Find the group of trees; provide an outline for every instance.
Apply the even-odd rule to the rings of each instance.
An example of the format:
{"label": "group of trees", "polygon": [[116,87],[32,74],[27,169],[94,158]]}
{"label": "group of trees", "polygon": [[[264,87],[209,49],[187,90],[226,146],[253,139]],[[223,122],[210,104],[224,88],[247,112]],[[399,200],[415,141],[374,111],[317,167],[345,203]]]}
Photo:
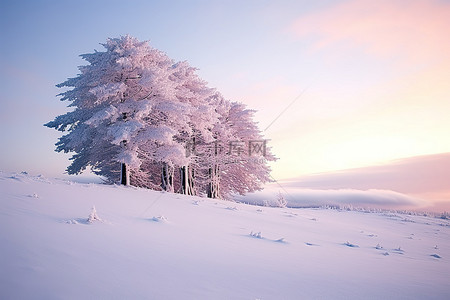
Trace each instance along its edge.
{"label": "group of trees", "polygon": [[199,78],[195,69],[186,62],[175,62],[164,53],[153,48],[146,42],[141,42],[129,35],[118,38],[108,39],[104,46],[106,51],[80,55],[89,64],[79,67],[81,74],[56,86],[67,89],[59,95],[62,101],[69,101],[73,110],[44,125],[66,133],[56,144],[56,152],[73,152],[72,163],[67,169],[69,174],[79,174],[89,166],[94,173],[105,177],[110,182],[194,195],[206,195],[213,198],[225,198],[232,193],[242,194],[260,189],[263,183],[269,181],[269,168],[266,162],[274,159],[253,118],[254,111],[248,109],[241,103],[227,101],[217,90],[208,87],[206,82]]}

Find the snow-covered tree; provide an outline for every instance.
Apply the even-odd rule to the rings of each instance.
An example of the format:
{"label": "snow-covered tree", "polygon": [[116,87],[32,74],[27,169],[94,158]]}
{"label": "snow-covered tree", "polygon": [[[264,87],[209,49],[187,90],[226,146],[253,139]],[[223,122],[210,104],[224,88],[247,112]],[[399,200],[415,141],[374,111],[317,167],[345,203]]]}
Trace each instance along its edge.
{"label": "snow-covered tree", "polygon": [[[161,163],[162,185],[163,189],[173,191],[172,179],[175,166],[184,166],[190,164],[185,155],[184,143],[180,139],[185,133],[189,134],[192,130],[193,102],[185,101],[186,96],[182,89],[185,81],[178,79],[181,68],[162,52],[152,48],[145,42],[141,42],[129,36],[110,39],[104,45],[107,51],[81,55],[90,64],[80,67],[81,74],[64,82],[57,86],[73,88],[61,94],[61,99],[70,101],[75,110],[59,117],[45,125],[61,131],[68,131],[57,144],[57,151],[76,152],[68,169],[69,174],[77,174],[90,165],[96,173],[104,176],[116,182],[120,173],[120,183],[129,184],[130,171],[135,170],[135,175],[139,175],[139,170],[145,160]],[[204,132],[204,128],[196,129]]]}
{"label": "snow-covered tree", "polygon": [[[212,100],[215,94],[215,90],[207,87],[207,83],[196,75],[196,69],[192,67],[186,62],[180,62],[174,65],[171,78],[176,84],[176,91],[175,96],[183,105],[187,105],[190,109],[186,113],[189,119],[189,129],[181,132],[177,137],[177,141],[187,146],[191,143],[206,142],[212,141],[213,137],[211,132],[214,124],[218,122],[218,115],[215,111]],[[193,195],[196,193],[194,187],[194,158],[193,156],[190,162],[180,168],[180,192],[189,195]]]}
{"label": "snow-covered tree", "polygon": [[[104,176],[111,182],[116,182],[154,189],[161,189],[172,192],[176,190],[187,195],[206,195],[213,198],[226,197],[233,193],[244,193],[260,189],[263,183],[269,181],[269,169],[266,162],[274,159],[253,119],[253,112],[240,103],[233,103],[227,100],[217,91],[208,87],[206,82],[197,76],[196,70],[186,62],[175,62],[165,54],[130,36],[108,39],[104,46],[106,51],[80,55],[89,64],[79,67],[81,74],[56,86],[69,89],[60,94],[61,100],[70,102],[71,111],[44,125],[66,133],[57,142],[56,152],[73,152],[71,165],[67,168],[68,174],[77,174],[89,167],[97,174]],[[194,147],[203,146],[208,149],[201,152],[189,151],[191,143]],[[259,151],[252,151],[252,144],[259,144]]]}
{"label": "snow-covered tree", "polygon": [[211,198],[228,198],[232,193],[244,194],[262,189],[263,184],[270,181],[268,162],[276,160],[258,128],[256,123],[253,118],[255,111],[247,109],[244,104],[236,102],[231,102],[223,98],[220,94],[216,94],[214,98],[215,108],[220,117],[213,129],[213,135],[215,140],[206,147],[203,147],[199,157],[200,162],[199,166],[206,179],[203,183],[206,190],[206,195]]}
{"label": "snow-covered tree", "polygon": [[[145,61],[145,53],[157,56],[155,52],[130,37],[120,39],[110,39],[103,45],[108,51],[81,55],[89,64],[80,68],[81,74],[56,86],[67,87],[73,88],[61,94],[61,100],[71,101],[70,107],[75,107],[75,110],[57,118],[45,125],[63,131],[69,131],[69,133],[63,136],[57,144],[57,151],[76,152],[72,158],[73,162],[68,169],[69,174],[76,174],[82,171],[89,165],[93,167],[94,171],[111,179],[118,179],[116,174],[121,171],[120,181],[124,184],[129,184],[129,167],[139,164],[136,145],[133,141],[138,132],[144,127],[142,120],[143,114],[139,114],[137,119],[133,114],[134,106],[140,105],[138,112],[151,109],[151,103],[148,99],[149,91],[144,89],[141,84],[143,70],[147,68]],[[115,161],[121,163],[120,167],[111,164]],[[97,170],[99,166],[104,168]]]}
{"label": "snow-covered tree", "polygon": [[233,193],[237,193],[243,195],[248,192],[261,190],[264,183],[271,181],[270,176],[270,169],[267,163],[275,160],[270,148],[258,128],[257,124],[254,120],[254,110],[247,109],[245,105],[237,102],[233,102],[230,107],[226,116],[225,126],[229,132],[222,142],[227,147],[225,154],[228,156],[220,167],[220,177],[219,181],[220,189],[220,196],[225,197]]}

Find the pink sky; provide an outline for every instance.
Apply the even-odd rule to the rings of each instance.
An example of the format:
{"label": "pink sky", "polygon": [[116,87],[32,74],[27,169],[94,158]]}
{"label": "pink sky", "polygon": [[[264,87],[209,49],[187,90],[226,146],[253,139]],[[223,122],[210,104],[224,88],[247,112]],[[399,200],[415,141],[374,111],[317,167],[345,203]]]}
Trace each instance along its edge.
{"label": "pink sky", "polygon": [[[53,153],[54,146],[59,134],[41,126],[68,109],[55,96],[59,91],[53,86],[78,73],[77,66],[84,63],[77,55],[103,49],[98,43],[128,33],[142,40],[150,40],[152,45],[178,60],[186,60],[199,69],[199,74],[232,101],[241,101],[258,110],[257,120],[264,129],[303,91],[307,90],[265,133],[279,160],[273,164],[273,177],[279,180],[384,165],[394,160],[450,153],[450,40],[447,35],[450,25],[450,2],[405,0],[379,1],[301,1],[281,0],[270,3],[255,1],[235,1],[181,2],[176,5],[160,2],[145,1],[140,5],[131,6],[124,2],[113,5],[106,1],[95,1],[89,11],[77,2],[62,2],[57,5],[43,5],[38,1],[20,2],[10,1],[0,10],[5,27],[5,42],[0,48],[1,80],[2,84],[1,141],[9,147],[2,147],[0,167],[7,171],[26,171],[60,176],[69,163],[68,155]],[[445,164],[434,163],[427,169],[439,174]],[[382,179],[374,179],[373,188],[382,184]],[[150,19],[147,11],[159,11]],[[61,26],[61,24],[76,24],[80,26]]]}
{"label": "pink sky", "polygon": [[[318,71],[307,92],[286,116],[268,135],[273,137],[274,148],[282,152],[277,173],[278,178],[293,177],[298,170],[304,174],[315,173],[381,164],[390,160],[421,155],[450,152],[450,99],[450,40],[447,35],[450,24],[450,3],[439,1],[345,1],[300,16],[290,23],[287,30],[295,41],[309,41],[303,54],[315,59],[322,57],[327,68]],[[293,88],[286,84],[279,84],[272,87],[270,94],[292,95]]]}
{"label": "pink sky", "polygon": [[[344,1],[301,15],[289,24],[286,30],[295,42],[308,41],[305,52],[298,54],[314,59],[323,59],[326,70],[311,69],[312,79],[303,85],[311,84],[306,93],[267,133],[280,159],[274,166],[275,179],[294,178],[294,186],[305,188],[328,189],[372,189],[391,190],[424,200],[420,208],[438,211],[450,209],[450,159],[450,39],[447,32],[450,27],[450,3],[441,1],[357,1]],[[297,87],[286,83],[281,77],[254,86],[248,96],[260,92],[253,103],[267,95],[293,99],[299,91]],[[284,107],[274,107],[274,111],[280,111]]]}

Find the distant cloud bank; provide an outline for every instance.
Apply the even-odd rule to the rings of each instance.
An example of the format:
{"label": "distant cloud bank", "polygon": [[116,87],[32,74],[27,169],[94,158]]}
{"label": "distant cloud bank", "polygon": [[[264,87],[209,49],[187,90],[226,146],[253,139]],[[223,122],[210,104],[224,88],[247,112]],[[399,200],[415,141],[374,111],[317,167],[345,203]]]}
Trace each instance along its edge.
{"label": "distant cloud bank", "polygon": [[318,174],[281,181],[268,185],[264,191],[236,198],[240,201],[262,204],[266,201],[276,201],[277,194],[281,192],[291,207],[331,205],[350,205],[366,207],[393,209],[411,209],[450,210],[450,153],[441,153],[443,154],[428,155],[396,160],[384,165],[353,169],[330,173]]}
{"label": "distant cloud bank", "polygon": [[271,187],[261,192],[253,193],[246,196],[238,196],[237,201],[246,202],[259,205],[272,206],[277,206],[277,196],[280,191],[287,202],[287,206],[297,208],[301,207],[332,206],[340,206],[351,205],[357,207],[373,208],[396,209],[403,209],[423,206],[426,203],[422,200],[418,199],[396,192],[387,190],[377,190],[373,189],[369,190],[340,189],[336,190],[318,190],[295,188],[276,189],[275,187]]}

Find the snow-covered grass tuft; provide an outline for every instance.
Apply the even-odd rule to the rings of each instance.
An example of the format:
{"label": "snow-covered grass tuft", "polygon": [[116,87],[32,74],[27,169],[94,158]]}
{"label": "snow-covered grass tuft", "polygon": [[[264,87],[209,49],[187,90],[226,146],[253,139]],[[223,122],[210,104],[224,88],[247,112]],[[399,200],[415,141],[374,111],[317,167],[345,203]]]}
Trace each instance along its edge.
{"label": "snow-covered grass tuft", "polygon": [[353,244],[348,241],[343,244],[344,245],[348,247],[355,248],[359,248],[359,246],[355,244]]}
{"label": "snow-covered grass tuft", "polygon": [[255,233],[252,231],[251,230],[250,236],[256,238],[261,239],[263,238],[261,234],[261,232],[255,232]]}

